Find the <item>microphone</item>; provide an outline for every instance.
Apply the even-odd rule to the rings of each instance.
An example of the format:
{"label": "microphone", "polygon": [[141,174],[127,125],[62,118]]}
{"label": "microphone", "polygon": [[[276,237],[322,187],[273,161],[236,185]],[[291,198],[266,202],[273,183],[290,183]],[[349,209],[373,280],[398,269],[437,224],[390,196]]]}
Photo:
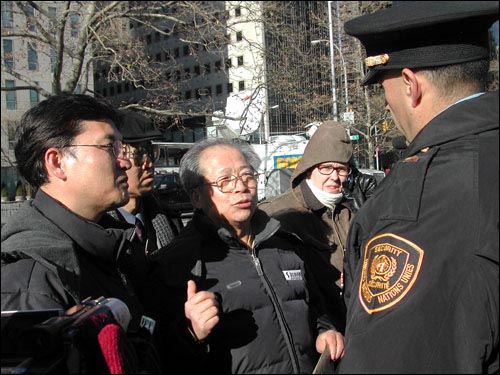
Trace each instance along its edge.
{"label": "microphone", "polygon": [[397,136],[392,139],[392,145],[395,149],[402,150],[406,149],[407,148],[407,144],[406,139],[404,136]]}
{"label": "microphone", "polygon": [[[23,352],[36,357],[44,357],[52,354],[58,351],[63,347],[65,342],[74,337],[80,332],[85,330],[92,326],[99,330],[103,325],[112,322],[118,323],[123,330],[126,331],[131,319],[130,311],[124,302],[115,298],[107,298],[101,297],[92,301],[89,297],[77,305],[67,310],[64,315],[51,318],[41,323],[20,332],[19,341],[19,349]],[[103,324],[95,324],[102,321]]]}
{"label": "microphone", "polygon": [[403,136],[397,136],[392,139],[392,145],[395,149],[400,150],[405,150],[407,147],[406,138]]}

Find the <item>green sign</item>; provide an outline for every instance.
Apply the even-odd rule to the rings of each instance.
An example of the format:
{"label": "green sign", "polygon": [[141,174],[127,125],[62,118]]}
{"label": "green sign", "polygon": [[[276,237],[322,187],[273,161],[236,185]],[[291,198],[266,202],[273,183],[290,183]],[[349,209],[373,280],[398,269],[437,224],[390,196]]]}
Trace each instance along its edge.
{"label": "green sign", "polygon": [[357,134],[355,135],[351,135],[350,138],[352,140],[358,141],[359,139],[359,135]]}

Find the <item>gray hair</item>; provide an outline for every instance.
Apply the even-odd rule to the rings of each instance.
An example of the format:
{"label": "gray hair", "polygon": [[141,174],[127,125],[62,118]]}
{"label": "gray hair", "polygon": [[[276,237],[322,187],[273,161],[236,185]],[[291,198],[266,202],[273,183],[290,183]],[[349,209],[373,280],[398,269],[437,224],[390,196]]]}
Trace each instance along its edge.
{"label": "gray hair", "polygon": [[261,162],[260,158],[248,143],[238,143],[230,139],[212,138],[208,138],[195,143],[184,155],[180,161],[179,176],[181,184],[188,193],[202,184],[203,182],[205,172],[200,166],[200,157],[201,153],[209,148],[217,146],[227,146],[239,150],[243,155],[246,160],[255,171],[257,171]]}

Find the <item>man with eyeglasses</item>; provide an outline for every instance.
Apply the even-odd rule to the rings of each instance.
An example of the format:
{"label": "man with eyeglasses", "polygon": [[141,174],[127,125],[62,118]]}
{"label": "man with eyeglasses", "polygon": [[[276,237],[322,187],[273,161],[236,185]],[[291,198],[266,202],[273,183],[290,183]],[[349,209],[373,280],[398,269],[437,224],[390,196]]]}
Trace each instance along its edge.
{"label": "man with eyeglasses", "polygon": [[[137,289],[145,275],[145,263],[141,258],[129,255],[138,251],[129,240],[130,232],[117,228],[106,213],[110,209],[124,205],[129,201],[127,170],[132,167],[122,143],[122,136],[116,126],[122,121],[121,114],[108,104],[86,95],[64,93],[47,98],[26,112],[19,123],[15,153],[18,171],[37,191],[35,198],[19,209],[1,229],[1,304],[2,310],[24,310],[69,309],[88,297],[92,299],[113,297],[122,301],[127,305],[131,318],[127,333],[131,336],[140,334],[144,308],[140,300],[141,290]],[[87,359],[89,368],[98,372],[107,371],[95,354]],[[141,368],[129,368],[133,373]],[[139,361],[146,357],[141,354]]]}
{"label": "man with eyeglasses", "polygon": [[324,310],[324,303],[308,267],[302,259],[303,243],[297,236],[281,229],[279,223],[257,208],[257,189],[259,158],[249,145],[236,143],[222,139],[207,139],[194,144],[183,157],[180,163],[180,179],[195,208],[193,218],[173,241],[154,256],[157,267],[153,275],[158,292],[163,297],[156,299],[154,319],[169,322],[168,331],[161,335],[165,340],[165,350],[160,353],[167,358],[168,368],[172,373],[311,373],[318,356],[317,352],[323,352],[328,346],[330,359],[335,360],[343,355],[342,335],[335,330]]}
{"label": "man with eyeglasses", "polygon": [[133,225],[136,229],[133,235],[136,241],[142,243],[146,255],[166,245],[178,234],[182,224],[179,215],[169,208],[162,204],[153,192],[154,164],[159,155],[158,147],[152,144],[151,140],[160,139],[162,135],[160,131],[154,128],[152,121],[145,116],[129,110],[121,110],[124,117],[122,123],[117,127],[123,136],[124,152],[131,162],[132,166],[126,171],[128,179],[128,191],[130,198],[127,204],[108,212],[112,216],[119,221]]}
{"label": "man with eyeglasses", "polygon": [[[342,187],[346,185],[352,172],[351,166],[353,151],[352,145],[345,129],[340,123],[325,121],[318,128],[309,141],[304,153],[291,178],[291,189],[275,198],[260,203],[259,207],[271,216],[279,220],[284,228],[299,235],[307,244],[311,245],[311,252],[316,251],[320,253],[324,261],[315,265],[317,269],[318,283],[323,291],[327,301],[332,320],[343,330],[345,325],[345,309],[341,296],[343,287],[342,282],[343,260],[349,226],[355,211],[351,200],[343,194]],[[361,193],[359,182],[351,190],[350,198],[354,196],[356,201],[362,202],[367,198]],[[369,191],[375,189],[376,183],[373,179],[366,183]]]}

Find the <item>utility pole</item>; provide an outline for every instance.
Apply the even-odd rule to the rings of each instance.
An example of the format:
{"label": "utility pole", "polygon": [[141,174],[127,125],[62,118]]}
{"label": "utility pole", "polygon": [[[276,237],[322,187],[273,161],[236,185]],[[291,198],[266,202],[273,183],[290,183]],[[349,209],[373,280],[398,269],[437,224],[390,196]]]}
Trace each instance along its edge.
{"label": "utility pole", "polygon": [[333,120],[338,121],[337,97],[336,88],[335,69],[334,50],[335,48],[333,40],[333,31],[332,8],[332,1],[328,1],[329,25],[330,54],[331,74],[332,86],[333,108]]}

